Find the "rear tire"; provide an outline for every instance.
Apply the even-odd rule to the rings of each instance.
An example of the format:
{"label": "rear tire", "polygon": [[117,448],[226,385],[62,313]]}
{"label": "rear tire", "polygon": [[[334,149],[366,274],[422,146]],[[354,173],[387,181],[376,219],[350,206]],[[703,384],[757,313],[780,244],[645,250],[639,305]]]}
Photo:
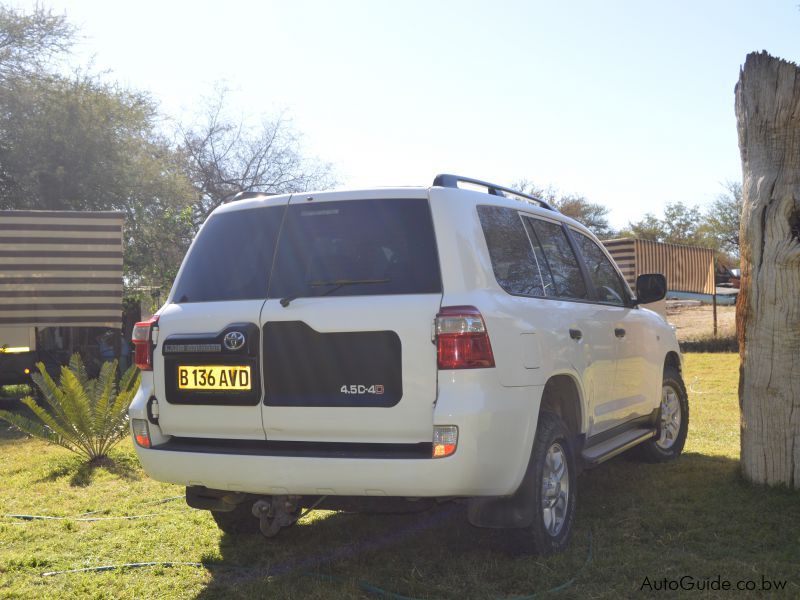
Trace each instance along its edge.
{"label": "rear tire", "polygon": [[664,371],[658,429],[657,436],[640,445],[638,449],[640,458],[649,462],[664,462],[673,460],[681,454],[685,444],[688,432],[689,415],[688,396],[680,372],[674,366],[667,366]]}
{"label": "rear tire", "polygon": [[251,534],[260,534],[259,519],[252,514],[253,501],[246,501],[239,504],[231,511],[210,511],[213,518],[218,526],[224,533],[232,535]]}
{"label": "rear tire", "polygon": [[562,552],[568,546],[574,524],[577,492],[576,477],[577,473],[572,436],[557,414],[549,412],[541,412],[539,419],[528,475],[523,485],[530,486],[528,495],[534,504],[532,525],[524,528],[509,531],[513,539],[514,549],[519,552],[546,555]]}

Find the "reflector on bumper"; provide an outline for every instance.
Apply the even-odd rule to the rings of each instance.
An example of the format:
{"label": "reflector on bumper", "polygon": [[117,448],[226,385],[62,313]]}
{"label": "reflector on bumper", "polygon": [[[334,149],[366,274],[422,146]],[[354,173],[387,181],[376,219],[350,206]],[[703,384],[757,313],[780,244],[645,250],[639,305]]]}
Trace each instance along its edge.
{"label": "reflector on bumper", "polygon": [[457,426],[451,426],[434,426],[432,457],[435,458],[447,457],[455,453],[458,441],[458,430]]}
{"label": "reflector on bumper", "polygon": [[146,448],[151,448],[151,443],[149,433],[148,421],[141,419],[132,419],[132,428],[134,439],[139,446]]}

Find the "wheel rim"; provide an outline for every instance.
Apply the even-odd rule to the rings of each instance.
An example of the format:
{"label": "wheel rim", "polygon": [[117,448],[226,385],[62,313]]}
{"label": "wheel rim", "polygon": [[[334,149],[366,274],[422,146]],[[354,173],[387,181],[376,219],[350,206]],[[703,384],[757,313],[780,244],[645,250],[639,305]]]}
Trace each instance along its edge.
{"label": "wheel rim", "polygon": [[566,453],[560,444],[556,442],[549,447],[545,459],[542,480],[542,504],[543,520],[546,531],[552,536],[558,535],[562,529],[566,520],[569,500],[569,474]]}
{"label": "wheel rim", "polygon": [[679,435],[681,424],[681,408],[679,396],[674,388],[670,385],[664,385],[662,389],[661,406],[661,421],[660,436],[656,443],[658,447],[664,450],[668,450],[673,446]]}

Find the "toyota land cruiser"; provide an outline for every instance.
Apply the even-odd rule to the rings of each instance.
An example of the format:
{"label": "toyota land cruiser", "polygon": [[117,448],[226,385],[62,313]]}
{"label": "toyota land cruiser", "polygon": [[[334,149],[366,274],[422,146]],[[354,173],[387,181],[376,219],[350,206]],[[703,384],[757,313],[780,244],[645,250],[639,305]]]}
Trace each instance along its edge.
{"label": "toyota land cruiser", "polygon": [[189,249],[166,303],[152,318],[135,326],[132,343],[143,380],[129,411],[136,449],[146,472],[156,479],[185,485],[189,505],[210,511],[222,530],[230,533],[263,531],[268,537],[296,521],[303,509],[416,510],[446,500],[464,501],[473,525],[509,528],[535,551],[546,554],[564,549],[574,524],[577,472],[635,447],[643,458],[662,462],[680,455],[687,435],[688,407],[678,346],[671,326],[643,305],[663,299],[667,285],[662,275],[641,275],[634,296],[615,263],[590,231],[537,198],[497,185],[454,175],[438,175],[430,188],[377,189],[270,196],[249,192],[213,211]]}

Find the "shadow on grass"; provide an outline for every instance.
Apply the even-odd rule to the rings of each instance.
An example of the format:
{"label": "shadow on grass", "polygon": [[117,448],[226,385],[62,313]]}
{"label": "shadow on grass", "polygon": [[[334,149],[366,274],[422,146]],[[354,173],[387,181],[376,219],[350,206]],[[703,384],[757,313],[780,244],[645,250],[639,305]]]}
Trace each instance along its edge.
{"label": "shadow on grass", "polygon": [[[621,457],[583,474],[578,480],[578,513],[572,543],[564,554],[549,557],[515,556],[505,551],[508,531],[476,529],[467,524],[463,505],[449,503],[422,514],[402,516],[372,516],[338,513],[314,513],[314,519],[283,531],[270,541],[259,535],[222,535],[218,554],[205,557],[211,580],[197,598],[291,597],[296,598],[365,597],[370,585],[410,598],[501,598],[540,593],[568,582],[574,597],[628,596],[642,578],[687,573],[698,576],[720,573],[729,579],[741,574],[742,564],[752,571],[797,582],[796,564],[800,556],[800,492],[752,487],[740,477],[739,462],[726,457],[688,453],[673,463],[645,464]],[[593,539],[594,552],[587,563],[587,539]]]}
{"label": "shadow on grass", "polygon": [[103,470],[122,479],[130,481],[139,480],[141,477],[136,459],[128,455],[117,453],[113,453],[109,456],[91,461],[87,461],[77,456],[72,456],[62,461],[43,477],[37,480],[36,483],[49,482],[58,480],[70,476],[69,484],[74,487],[85,487],[91,484],[98,471]]}
{"label": "shadow on grass", "polygon": [[406,515],[365,515],[345,513],[329,513],[281,532],[277,538],[267,539],[260,534],[248,535],[222,535],[219,549],[221,556],[209,556],[204,560],[214,579],[197,598],[260,597],[343,597],[359,589],[364,590],[357,565],[379,561],[387,569],[379,573],[368,568],[362,569],[373,582],[387,581],[389,586],[395,585],[396,574],[391,560],[398,550],[405,555],[417,545],[432,546],[438,538],[450,544],[449,560],[457,560],[461,550],[480,546],[483,552],[492,551],[500,552],[502,547],[495,531],[473,529],[466,524],[465,505],[449,502],[422,513]]}

